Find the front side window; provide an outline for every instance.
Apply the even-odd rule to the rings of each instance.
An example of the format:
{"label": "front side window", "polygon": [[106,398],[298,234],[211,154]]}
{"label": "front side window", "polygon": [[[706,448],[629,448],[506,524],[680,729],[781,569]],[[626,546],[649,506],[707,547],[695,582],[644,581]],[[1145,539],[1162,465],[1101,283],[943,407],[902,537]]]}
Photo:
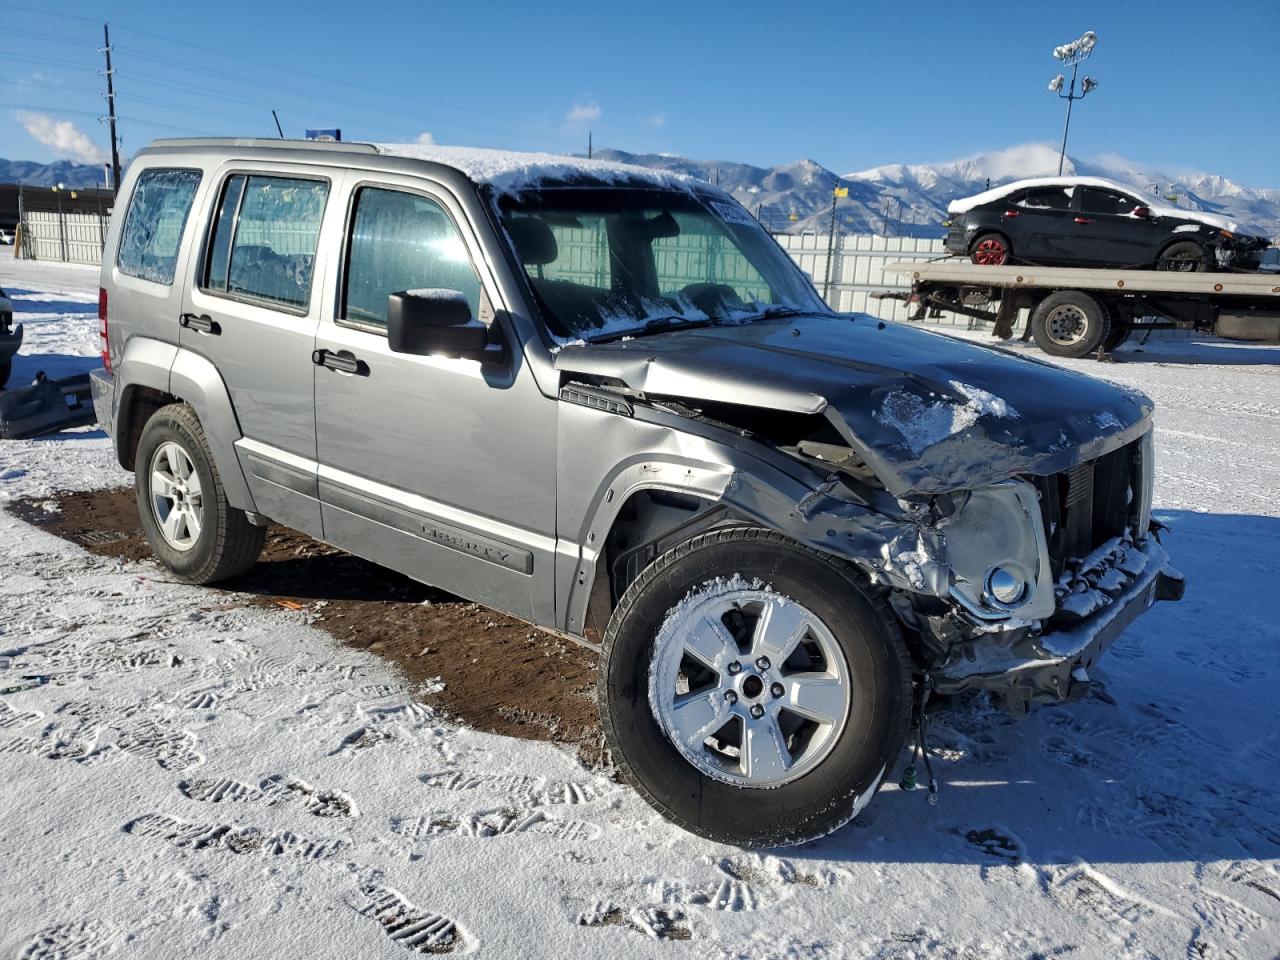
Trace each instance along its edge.
{"label": "front side window", "polygon": [[1035,189],[1027,192],[1016,204],[1030,209],[1059,210],[1066,210],[1070,208],[1071,202],[1071,196],[1069,191],[1062,187]]}
{"label": "front side window", "polygon": [[126,275],[171,286],[175,273],[177,256],[185,226],[201,176],[200,171],[180,169],[151,169],[142,173],[136,182],[124,224],[116,265]]}
{"label": "front side window", "polygon": [[206,290],[249,297],[296,309],[306,309],[309,299],[319,232],[329,186],[321,181],[254,175],[234,175],[225,184],[210,245],[203,286]]}
{"label": "front side window", "polygon": [[435,288],[462,291],[471,307],[473,316],[480,316],[480,282],[470,260],[462,237],[453,220],[437,202],[417,194],[365,186],[357,192],[350,237],[343,318],[349,321],[386,329],[388,296],[396,292]]}
{"label": "front side window", "polygon": [[503,224],[552,335],[559,339],[617,337],[684,325],[749,322],[779,311],[829,312],[806,278],[747,212],[734,203],[683,191],[603,187],[549,188],[502,201]]}
{"label": "front side window", "polygon": [[1114,191],[1095,188],[1085,188],[1082,194],[1082,208],[1084,212],[1111,215],[1128,215],[1137,207],[1141,205],[1140,201]]}

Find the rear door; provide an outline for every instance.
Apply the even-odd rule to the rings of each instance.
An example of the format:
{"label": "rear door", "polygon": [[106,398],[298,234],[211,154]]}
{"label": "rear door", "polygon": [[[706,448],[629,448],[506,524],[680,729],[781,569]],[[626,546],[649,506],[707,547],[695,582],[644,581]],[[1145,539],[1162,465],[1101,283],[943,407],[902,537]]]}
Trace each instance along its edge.
{"label": "rear door", "polygon": [[[352,183],[334,307],[322,320],[315,345],[320,363],[314,368],[317,440],[325,540],[423,581],[533,620],[553,620],[556,498],[556,401],[541,395],[507,323],[479,241],[462,208],[450,194],[417,178],[380,174]],[[392,353],[386,336],[388,294],[427,287],[461,290],[478,320],[499,325],[509,349],[505,363],[481,364],[478,360]]]}
{"label": "rear door", "polygon": [[181,346],[211,360],[226,383],[243,436],[235,446],[259,511],[287,525],[318,537],[322,532],[318,494],[311,354],[320,312],[319,288],[327,265],[318,243],[334,187],[334,176],[323,169],[284,164],[245,165],[232,163],[219,168],[194,284],[189,285],[182,312]]}
{"label": "rear door", "polygon": [[1067,190],[1060,186],[1031,189],[1012,199],[1002,217],[1007,225],[1015,257],[1023,261],[1053,263],[1072,260],[1074,253],[1070,244],[1072,212],[1070,195]]}
{"label": "rear door", "polygon": [[1134,217],[1131,212],[1142,203],[1136,198],[1113,190],[1097,187],[1080,187],[1077,192],[1078,210],[1073,220],[1079,248],[1097,252],[1089,257],[1091,261],[1117,267],[1149,265],[1155,258],[1155,229],[1149,220]]}

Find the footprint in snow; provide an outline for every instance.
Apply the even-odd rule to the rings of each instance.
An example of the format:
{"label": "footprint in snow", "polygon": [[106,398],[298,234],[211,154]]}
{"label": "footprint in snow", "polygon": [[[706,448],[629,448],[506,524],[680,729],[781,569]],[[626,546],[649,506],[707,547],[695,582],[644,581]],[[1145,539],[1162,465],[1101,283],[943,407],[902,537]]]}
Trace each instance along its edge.
{"label": "footprint in snow", "polygon": [[480,945],[471,934],[449,917],[418,908],[396,890],[376,883],[368,883],[361,886],[358,895],[349,898],[348,903],[360,915],[377,921],[387,936],[395,945],[419,954],[464,954],[472,952]]}
{"label": "footprint in snow", "polygon": [[603,834],[603,828],[585,821],[569,819],[550,819],[538,811],[520,811],[513,808],[481,811],[462,816],[449,813],[440,813],[417,817],[391,819],[392,832],[411,840],[430,839],[446,836],[460,836],[476,838],[487,838],[517,834],[543,835],[565,842],[598,840]]}
{"label": "footprint in snow", "polygon": [[271,835],[252,827],[235,828],[225,824],[204,824],[187,822],[160,814],[146,814],[131,821],[123,827],[124,832],[134,836],[162,840],[176,847],[200,850],[207,848],[224,850],[237,854],[260,854],[270,856],[286,855],[309,860],[323,860],[335,858],[348,847],[348,843],[340,839],[309,839],[286,831]]}
{"label": "footprint in snow", "polygon": [[455,792],[472,791],[504,795],[527,806],[574,805],[594,802],[603,795],[603,790],[597,785],[587,782],[549,779],[515,774],[505,775],[471,774],[458,771],[419,774],[418,780],[430,788]]}
{"label": "footprint in snow", "polygon": [[275,775],[261,781],[257,787],[229,778],[179,781],[178,788],[189,800],[212,803],[261,803],[269,807],[291,802],[301,802],[308,813],[321,817],[346,818],[360,816],[353,798],[340,790],[319,790],[303,780]]}
{"label": "footprint in snow", "polygon": [[40,930],[29,939],[18,955],[19,960],[87,960],[104,956],[113,949],[117,937],[116,932],[101,920],[86,918],[52,924]]}
{"label": "footprint in snow", "polygon": [[574,921],[578,926],[598,928],[609,927],[620,927],[631,930],[658,941],[692,940],[692,930],[687,915],[681,909],[656,906],[625,908],[609,901],[595,901],[584,911],[576,916]]}

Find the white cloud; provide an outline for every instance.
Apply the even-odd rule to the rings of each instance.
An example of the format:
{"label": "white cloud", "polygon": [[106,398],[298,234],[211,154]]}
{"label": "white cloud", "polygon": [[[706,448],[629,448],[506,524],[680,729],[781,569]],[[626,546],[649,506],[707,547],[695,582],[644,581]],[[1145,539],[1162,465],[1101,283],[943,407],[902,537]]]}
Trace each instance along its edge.
{"label": "white cloud", "polygon": [[93,142],[86,134],[69,121],[60,121],[43,114],[27,111],[17,111],[16,117],[30,136],[53,151],[58,157],[70,159],[82,164],[98,164],[107,161],[107,151]]}
{"label": "white cloud", "polygon": [[575,102],[564,118],[568,124],[582,124],[597,121],[602,117],[602,109],[596,101],[592,100],[587,102]]}
{"label": "white cloud", "polygon": [[667,115],[664,111],[650,116],[645,119],[645,122],[649,125],[658,128],[664,127],[667,121]]}
{"label": "white cloud", "polygon": [[436,145],[436,140],[434,135],[429,132],[423,132],[418,135],[416,142],[421,145]]}

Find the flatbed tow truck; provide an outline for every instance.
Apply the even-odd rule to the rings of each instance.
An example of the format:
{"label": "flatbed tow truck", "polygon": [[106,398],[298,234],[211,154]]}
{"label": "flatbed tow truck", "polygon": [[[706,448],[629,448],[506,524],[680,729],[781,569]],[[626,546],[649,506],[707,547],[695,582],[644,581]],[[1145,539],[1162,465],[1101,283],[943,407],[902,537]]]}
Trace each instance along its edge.
{"label": "flatbed tow truck", "polygon": [[1032,339],[1049,355],[1078,358],[1115,349],[1133,333],[1159,329],[1191,329],[1237,340],[1280,342],[1280,275],[1266,272],[1192,272],[1094,268],[978,265],[957,257],[937,260],[889,263],[884,272],[908,277],[911,291],[888,291],[872,296],[917,304],[911,320],[921,320],[942,310],[994,323],[996,335],[1011,339],[1021,309],[1031,311],[1022,339]]}

